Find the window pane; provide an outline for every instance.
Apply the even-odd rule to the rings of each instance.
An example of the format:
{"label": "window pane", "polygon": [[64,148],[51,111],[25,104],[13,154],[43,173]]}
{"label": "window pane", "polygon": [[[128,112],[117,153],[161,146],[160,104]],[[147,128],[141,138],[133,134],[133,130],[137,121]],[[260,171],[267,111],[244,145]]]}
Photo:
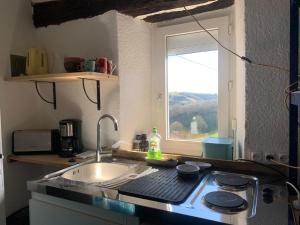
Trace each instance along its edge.
{"label": "window pane", "polygon": [[[190,140],[197,141],[210,136],[218,136],[218,51],[216,43],[203,32],[196,32],[198,33],[176,35],[167,37],[167,50],[168,56],[167,60],[168,90],[168,135],[169,139]],[[211,31],[216,38],[217,36],[217,30]]]}

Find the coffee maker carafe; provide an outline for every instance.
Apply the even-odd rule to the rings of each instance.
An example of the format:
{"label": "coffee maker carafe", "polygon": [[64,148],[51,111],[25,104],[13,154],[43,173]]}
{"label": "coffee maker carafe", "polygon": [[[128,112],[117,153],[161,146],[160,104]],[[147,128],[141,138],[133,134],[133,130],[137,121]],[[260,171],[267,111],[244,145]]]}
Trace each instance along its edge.
{"label": "coffee maker carafe", "polygon": [[59,123],[60,131],[60,135],[61,149],[59,153],[61,157],[70,157],[74,155],[74,154],[81,153],[82,151],[81,127],[81,120],[75,119],[64,119],[66,120],[61,120]]}

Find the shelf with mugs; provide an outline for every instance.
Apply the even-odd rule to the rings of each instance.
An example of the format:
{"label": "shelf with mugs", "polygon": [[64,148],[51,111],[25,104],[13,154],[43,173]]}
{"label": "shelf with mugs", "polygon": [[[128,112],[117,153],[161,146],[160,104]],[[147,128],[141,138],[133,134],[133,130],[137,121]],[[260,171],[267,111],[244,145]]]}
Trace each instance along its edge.
{"label": "shelf with mugs", "polygon": [[[82,85],[84,93],[90,102],[97,105],[97,110],[101,110],[101,104],[100,81],[114,81],[118,80],[118,76],[112,74],[116,68],[116,64],[113,64],[112,60],[107,59],[105,56],[98,59],[86,59],[79,57],[64,57],[64,69],[68,72],[60,73],[48,73],[49,69],[48,64],[48,58],[46,50],[41,48],[30,48],[27,53],[26,57],[24,56],[10,55],[11,63],[11,71],[14,76],[10,76],[4,77],[5,81],[14,82],[33,82],[38,95],[45,102],[53,105],[53,108],[56,109],[56,82],[82,81]],[[43,97],[38,87],[38,83],[48,83],[52,85],[52,100]],[[91,80],[96,82],[96,99],[94,100],[90,98],[86,90],[85,84],[85,80]],[[25,73],[28,75],[19,75]],[[96,71],[98,72],[91,72]]]}
{"label": "shelf with mugs", "polygon": [[110,60],[104,57],[97,59],[86,59],[79,57],[64,57],[63,64],[58,62],[58,68],[52,70],[62,70],[61,66],[63,65],[65,72],[59,73],[49,73],[48,58],[47,53],[45,49],[34,48],[30,48],[27,53],[27,57],[23,56],[11,55],[11,71],[14,76],[9,76],[5,77],[5,81],[28,82],[26,81],[43,82],[53,82],[74,81],[84,79],[99,81],[104,80],[117,80],[119,76],[113,75],[117,65]]}
{"label": "shelf with mugs", "polygon": [[22,82],[29,82],[31,81],[36,82],[34,81],[41,82],[56,82],[77,81],[82,79],[99,81],[110,80],[118,80],[118,76],[104,73],[94,72],[74,72],[68,73],[70,72],[66,73],[59,73],[49,74],[33,75],[13,76],[9,76],[5,77],[6,82],[7,81]]}

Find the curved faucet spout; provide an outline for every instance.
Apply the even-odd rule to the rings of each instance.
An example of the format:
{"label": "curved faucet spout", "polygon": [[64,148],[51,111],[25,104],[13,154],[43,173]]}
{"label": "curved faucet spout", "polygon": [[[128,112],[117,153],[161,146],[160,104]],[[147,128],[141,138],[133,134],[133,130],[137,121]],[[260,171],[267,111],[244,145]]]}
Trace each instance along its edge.
{"label": "curved faucet spout", "polygon": [[108,118],[113,122],[115,131],[118,131],[118,122],[116,118],[111,115],[107,114],[105,114],[101,116],[98,121],[97,126],[97,150],[96,152],[97,162],[100,162],[101,156],[102,153],[103,155],[103,150],[101,146],[101,139],[100,134],[101,126],[103,119]]}

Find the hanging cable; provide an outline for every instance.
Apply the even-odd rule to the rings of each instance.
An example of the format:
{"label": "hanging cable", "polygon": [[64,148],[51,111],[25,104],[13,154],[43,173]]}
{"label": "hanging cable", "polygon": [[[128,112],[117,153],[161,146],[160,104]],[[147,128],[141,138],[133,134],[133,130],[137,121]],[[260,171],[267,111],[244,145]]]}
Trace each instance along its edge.
{"label": "hanging cable", "polygon": [[193,19],[198,25],[201,28],[212,38],[224,49],[242,60],[243,61],[247,62],[250,64],[263,67],[271,68],[276,69],[282,71],[289,72],[289,69],[284,68],[279,66],[271,65],[260,63],[255,62],[251,59],[245,56],[242,56],[235,52],[229,48],[225,46],[220,42],[219,42],[217,38],[216,38],[202,25],[201,24],[198,20],[186,7],[187,6],[183,6],[184,10],[186,11],[188,15],[192,17]]}
{"label": "hanging cable", "polygon": [[295,185],[290,182],[286,181],[286,184],[293,188],[297,195],[297,200],[292,201],[292,203],[293,207],[297,210],[300,210],[300,193],[298,189]]}
{"label": "hanging cable", "polygon": [[276,161],[277,160],[270,159],[270,161],[279,165],[294,169],[300,170],[300,167],[293,166],[286,164]]}
{"label": "hanging cable", "polygon": [[287,181],[286,180],[286,184],[290,185],[294,190],[297,194],[298,198],[300,198],[300,192],[299,191],[296,187],[296,186],[291,183]]}
{"label": "hanging cable", "polygon": [[295,90],[291,90],[293,87],[294,86],[297,84],[297,87],[295,88],[298,88],[298,82],[298,81],[291,84],[287,87],[285,89],[285,93],[288,94],[293,91]]}
{"label": "hanging cable", "polygon": [[86,90],[85,85],[85,79],[82,79],[82,83],[84,92],[89,101],[90,101],[95,104],[97,104],[97,101],[92,100],[89,96]]}
{"label": "hanging cable", "polygon": [[238,161],[241,161],[250,162],[254,164],[256,164],[262,167],[266,168],[275,172],[283,177],[283,178],[288,179],[288,177],[282,172],[281,171],[270,166],[256,161],[244,159],[238,159]]}
{"label": "hanging cable", "polygon": [[182,59],[191,63],[196,64],[211,70],[216,71],[217,71],[217,69],[209,66],[207,65],[202,64],[193,60],[187,58],[181,55],[177,55],[177,57],[182,58]]}

